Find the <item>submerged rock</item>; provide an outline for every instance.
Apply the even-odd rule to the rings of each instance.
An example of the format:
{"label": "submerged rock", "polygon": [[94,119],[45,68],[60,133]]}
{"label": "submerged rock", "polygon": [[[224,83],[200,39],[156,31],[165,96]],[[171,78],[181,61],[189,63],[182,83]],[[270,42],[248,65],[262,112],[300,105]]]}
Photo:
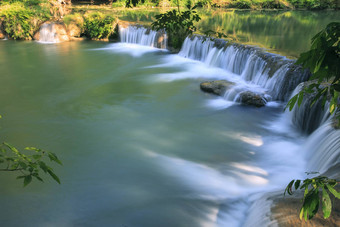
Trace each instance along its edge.
{"label": "submerged rock", "polygon": [[[214,81],[206,81],[201,83],[200,86],[201,90],[205,92],[214,94],[220,96],[224,96],[227,90],[231,89],[235,84],[231,82],[224,80],[218,80]],[[266,105],[267,101],[265,94],[257,93],[250,91],[243,91],[238,94],[237,102],[238,101],[242,103],[242,104],[249,105],[257,107],[261,107]]]}
{"label": "submerged rock", "polygon": [[231,88],[234,84],[234,83],[224,80],[217,80],[215,81],[210,81],[202,82],[200,85],[201,90],[205,92],[211,93],[216,95],[223,96],[226,91],[227,90]]}
{"label": "submerged rock", "polygon": [[255,93],[250,91],[246,91],[239,94],[239,101],[244,104],[259,107],[265,106],[267,102],[267,99],[266,99],[264,94]]}

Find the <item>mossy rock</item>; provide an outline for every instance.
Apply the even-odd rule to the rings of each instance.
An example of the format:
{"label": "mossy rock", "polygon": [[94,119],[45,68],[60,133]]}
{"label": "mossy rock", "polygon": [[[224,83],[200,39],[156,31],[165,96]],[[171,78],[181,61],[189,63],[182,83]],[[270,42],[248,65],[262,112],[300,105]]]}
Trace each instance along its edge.
{"label": "mossy rock", "polygon": [[210,93],[221,96],[223,96],[226,91],[234,85],[234,83],[224,80],[217,80],[215,81],[210,81],[202,82],[200,85],[201,90],[205,92]]}
{"label": "mossy rock", "polygon": [[264,95],[264,94],[255,93],[250,91],[246,91],[241,93],[240,93],[239,97],[239,101],[244,104],[253,106],[258,107],[262,107],[266,105],[267,101],[267,100]]}

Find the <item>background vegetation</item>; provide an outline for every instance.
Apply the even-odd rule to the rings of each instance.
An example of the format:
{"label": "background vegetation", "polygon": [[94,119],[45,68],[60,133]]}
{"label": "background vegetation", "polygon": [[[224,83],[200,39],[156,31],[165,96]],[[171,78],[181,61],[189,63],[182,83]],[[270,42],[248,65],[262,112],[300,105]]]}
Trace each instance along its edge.
{"label": "background vegetation", "polygon": [[9,38],[16,39],[22,39],[27,40],[32,39],[33,35],[39,28],[42,22],[52,18],[52,13],[50,10],[50,6],[47,0],[46,1],[32,0],[14,1],[16,0],[6,0],[0,3],[0,21],[2,21],[2,29],[5,31]]}

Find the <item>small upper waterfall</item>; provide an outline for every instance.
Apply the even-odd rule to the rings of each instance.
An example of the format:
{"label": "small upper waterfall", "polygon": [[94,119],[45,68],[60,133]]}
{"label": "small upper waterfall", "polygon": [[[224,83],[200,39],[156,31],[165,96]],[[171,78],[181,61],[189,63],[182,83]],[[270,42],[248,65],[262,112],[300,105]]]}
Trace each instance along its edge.
{"label": "small upper waterfall", "polygon": [[[200,36],[194,36],[192,37],[187,37],[183,45],[179,55],[192,59],[201,61],[210,66],[221,68],[238,75],[248,83],[258,85],[266,90],[273,100],[277,100],[286,101],[289,97],[290,94],[299,83],[308,79],[309,75],[306,71],[295,65],[293,60],[290,60],[282,56],[265,52],[259,48],[241,45],[239,44],[230,44],[224,40],[216,39],[218,40],[205,39]],[[226,97],[230,97],[235,98],[235,95],[226,94]],[[238,89],[238,92],[245,91],[242,89]]]}
{"label": "small upper waterfall", "polygon": [[159,32],[140,26],[139,26],[130,25],[126,27],[122,26],[119,26],[119,30],[120,40],[121,42],[137,44],[164,49],[168,48],[167,47],[167,36],[165,32]]}
{"label": "small upper waterfall", "polygon": [[58,38],[56,30],[55,25],[54,23],[44,23],[41,27],[39,32],[40,34],[39,41],[42,42],[51,43],[55,43],[59,42],[59,38]]}

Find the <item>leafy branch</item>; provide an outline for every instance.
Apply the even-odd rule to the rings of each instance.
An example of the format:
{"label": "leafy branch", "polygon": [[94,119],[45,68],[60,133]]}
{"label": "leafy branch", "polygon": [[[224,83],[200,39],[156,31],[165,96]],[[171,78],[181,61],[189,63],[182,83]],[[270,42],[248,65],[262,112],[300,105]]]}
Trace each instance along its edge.
{"label": "leafy branch", "polygon": [[[318,100],[322,100],[322,107],[324,108],[326,101],[329,101],[329,111],[332,115],[340,106],[339,98],[340,88],[340,22],[334,22],[327,25],[325,29],[321,31],[312,38],[312,43],[311,50],[301,54],[296,64],[301,64],[303,68],[307,68],[312,72],[312,76],[309,80],[311,83],[303,88],[300,92],[291,98],[287,104],[286,109],[288,106],[291,111],[296,103],[300,106],[304,98],[308,93],[313,95],[311,106],[315,104]],[[340,115],[335,116],[340,120]]]}
{"label": "leafy branch", "polygon": [[43,182],[43,180],[40,176],[41,170],[46,174],[49,174],[54,180],[60,184],[60,180],[54,172],[52,168],[45,163],[44,159],[48,158],[52,162],[62,165],[61,161],[58,158],[54,153],[33,147],[26,147],[25,150],[31,151],[33,154],[24,154],[16,149],[15,147],[5,142],[0,144],[0,171],[5,172],[19,172],[20,174],[16,179],[23,179],[23,185],[26,186],[31,182],[33,178]]}
{"label": "leafy branch", "polygon": [[325,219],[329,217],[331,213],[332,209],[332,204],[331,199],[329,194],[331,193],[333,195],[338,199],[340,199],[340,192],[337,192],[334,187],[339,183],[334,179],[330,179],[324,176],[318,176],[310,179],[308,178],[302,181],[300,180],[292,180],[285,189],[284,196],[287,192],[289,195],[293,195],[293,186],[295,190],[303,190],[304,192],[303,204],[300,210],[300,219],[304,218],[306,221],[314,217],[318,211],[320,203],[320,196],[321,196],[323,216]]}
{"label": "leafy branch", "polygon": [[190,7],[185,11],[180,12],[179,7],[176,11],[176,9],[165,12],[167,13],[160,14],[155,16],[156,20],[152,24],[152,29],[159,31],[160,30],[164,30],[168,33],[169,37],[169,42],[174,49],[180,49],[182,44],[184,40],[188,35],[192,35],[197,29],[194,23],[200,21],[201,18],[194,9],[197,7],[195,6],[191,8]]}

